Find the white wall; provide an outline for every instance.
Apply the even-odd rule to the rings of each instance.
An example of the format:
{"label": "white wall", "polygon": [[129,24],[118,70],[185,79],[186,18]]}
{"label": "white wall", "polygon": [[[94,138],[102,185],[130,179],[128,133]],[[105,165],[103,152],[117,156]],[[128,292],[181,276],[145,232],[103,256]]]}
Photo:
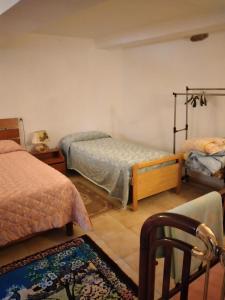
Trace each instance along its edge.
{"label": "white wall", "polygon": [[[190,87],[225,87],[225,32],[212,35],[204,41],[193,43],[188,40],[182,40],[154,45],[125,49],[123,52],[123,101],[117,109],[118,112],[117,121],[121,136],[160,148],[172,150],[173,126],[173,91],[178,92],[185,92],[186,84]],[[225,97],[216,98],[212,97],[208,99],[208,106],[203,108],[190,109],[190,134],[192,137],[197,136],[208,136],[212,135],[225,136],[224,118],[225,108]],[[180,113],[178,117],[178,128],[183,128],[185,125],[185,114]],[[183,112],[184,105],[182,104],[179,111]],[[178,138],[183,136],[183,134],[179,133]],[[181,102],[183,103],[182,98],[179,98]]]}
{"label": "white wall", "polygon": [[96,49],[91,40],[58,37],[52,36],[31,35],[26,37],[22,40],[8,45],[0,49],[0,118],[9,117],[22,117],[24,121],[27,143],[30,144],[31,132],[41,129],[46,129],[49,133],[51,141],[51,145],[55,146],[60,138],[64,135],[77,131],[92,130],[102,130],[114,134],[114,127],[112,117],[112,112],[117,105],[117,101],[121,101],[121,70],[120,51],[108,51]]}
{"label": "white wall", "polygon": [[[185,91],[185,86],[200,87],[225,87],[225,33],[210,35],[207,40],[197,43],[192,43],[187,40],[183,40],[122,50],[106,50],[96,49],[91,40],[35,35],[26,36],[23,41],[0,48],[0,117],[23,117],[29,145],[31,132],[40,129],[46,129],[49,133],[53,147],[63,135],[76,131],[93,130],[97,129],[111,133],[116,136],[133,140],[159,148],[172,151],[173,105],[172,91]],[[191,136],[215,135],[225,136],[224,122],[225,96],[217,99],[209,98],[207,108],[191,109],[190,132]],[[178,127],[184,127],[184,114],[180,116]],[[183,103],[180,108],[184,107]]]}

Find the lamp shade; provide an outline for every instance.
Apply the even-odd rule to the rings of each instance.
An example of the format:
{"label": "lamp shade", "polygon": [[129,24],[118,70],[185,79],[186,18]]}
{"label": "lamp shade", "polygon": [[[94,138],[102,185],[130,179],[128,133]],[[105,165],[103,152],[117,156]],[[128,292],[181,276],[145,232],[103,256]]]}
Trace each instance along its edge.
{"label": "lamp shade", "polygon": [[32,140],[32,144],[45,144],[49,141],[49,137],[46,130],[41,130],[33,132]]}

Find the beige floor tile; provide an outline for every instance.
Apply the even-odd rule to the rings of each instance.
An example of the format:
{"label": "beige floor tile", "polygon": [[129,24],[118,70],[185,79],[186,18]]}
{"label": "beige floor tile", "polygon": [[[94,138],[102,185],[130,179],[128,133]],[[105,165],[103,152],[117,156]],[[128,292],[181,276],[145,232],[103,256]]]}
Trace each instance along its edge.
{"label": "beige floor tile", "polygon": [[100,239],[97,235],[93,234],[88,234],[95,243],[108,255],[111,259],[115,261],[115,260],[119,259],[119,256],[114,252],[112,250],[107,244],[107,243]]}
{"label": "beige floor tile", "polygon": [[123,259],[119,259],[114,262],[129,276],[127,277],[130,277],[137,285],[138,283],[138,274],[126,263]]}
{"label": "beige floor tile", "polygon": [[141,224],[147,219],[149,215],[148,212],[147,212],[140,210],[135,211],[127,210],[118,210],[110,212],[110,215],[117,220],[126,227],[129,228],[136,225]]}
{"label": "beige floor tile", "polygon": [[109,236],[114,233],[120,232],[126,229],[124,225],[110,215],[108,214],[103,214],[105,215],[100,215],[92,220],[93,226],[93,231],[97,236],[101,237],[105,237]]}
{"label": "beige floor tile", "polygon": [[94,231],[89,231],[87,235],[94,241],[97,242],[99,240],[101,240],[96,234]]}
{"label": "beige floor tile", "polygon": [[137,273],[139,273],[139,250],[123,258],[126,263]]}
{"label": "beige floor tile", "polygon": [[139,236],[139,240],[140,239],[141,229],[143,224],[141,223],[142,224],[135,225],[130,227],[131,232],[132,231]]}
{"label": "beige floor tile", "polygon": [[111,238],[105,237],[102,238],[111,249],[120,257],[124,257],[129,255],[139,249],[139,237],[130,230],[127,229],[120,233],[117,233],[111,236]]}
{"label": "beige floor tile", "polygon": [[115,260],[119,259],[119,256],[114,252],[113,251],[105,242],[103,242],[100,244],[99,245],[104,252],[114,261],[117,261]]}

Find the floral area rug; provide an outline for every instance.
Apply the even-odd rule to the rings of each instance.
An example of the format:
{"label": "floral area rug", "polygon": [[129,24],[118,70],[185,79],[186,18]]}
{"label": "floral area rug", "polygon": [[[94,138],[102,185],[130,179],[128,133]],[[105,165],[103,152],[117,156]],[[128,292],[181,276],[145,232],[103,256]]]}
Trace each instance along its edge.
{"label": "floral area rug", "polygon": [[85,300],[98,299],[137,299],[137,287],[133,282],[88,236],[84,236],[46,250],[4,266],[0,268],[0,299],[30,300],[47,299],[63,299],[76,300],[81,299]]}
{"label": "floral area rug", "polygon": [[117,209],[121,208],[121,203],[116,199],[109,196],[107,192],[102,189],[94,184],[83,177],[79,175],[73,175],[73,173],[72,173],[68,175],[70,179],[74,184],[80,193],[85,205],[89,215],[91,217],[95,216],[99,214],[107,211],[111,209]]}

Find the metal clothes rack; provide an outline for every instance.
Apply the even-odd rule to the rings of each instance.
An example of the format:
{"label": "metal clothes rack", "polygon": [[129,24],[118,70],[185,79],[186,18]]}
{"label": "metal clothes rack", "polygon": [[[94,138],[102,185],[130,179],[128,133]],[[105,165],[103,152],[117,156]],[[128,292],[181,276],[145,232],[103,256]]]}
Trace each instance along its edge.
{"label": "metal clothes rack", "polygon": [[[185,131],[185,138],[187,141],[188,135],[188,131],[189,127],[188,122],[188,113],[189,113],[188,109],[190,101],[189,96],[194,96],[192,97],[201,96],[205,95],[204,96],[204,97],[211,96],[225,96],[225,93],[219,92],[217,91],[225,91],[225,88],[190,88],[186,85],[186,92],[184,93],[179,93],[173,92],[174,100],[174,118],[173,137],[173,153],[177,152],[176,151],[176,133],[181,131]],[[180,129],[177,129],[176,125],[177,111],[177,97],[180,96],[185,96],[185,100],[186,99],[184,103],[186,107],[185,112],[185,127]],[[193,91],[194,92],[189,92],[189,91]],[[207,91],[211,91],[212,92],[207,92]]]}

